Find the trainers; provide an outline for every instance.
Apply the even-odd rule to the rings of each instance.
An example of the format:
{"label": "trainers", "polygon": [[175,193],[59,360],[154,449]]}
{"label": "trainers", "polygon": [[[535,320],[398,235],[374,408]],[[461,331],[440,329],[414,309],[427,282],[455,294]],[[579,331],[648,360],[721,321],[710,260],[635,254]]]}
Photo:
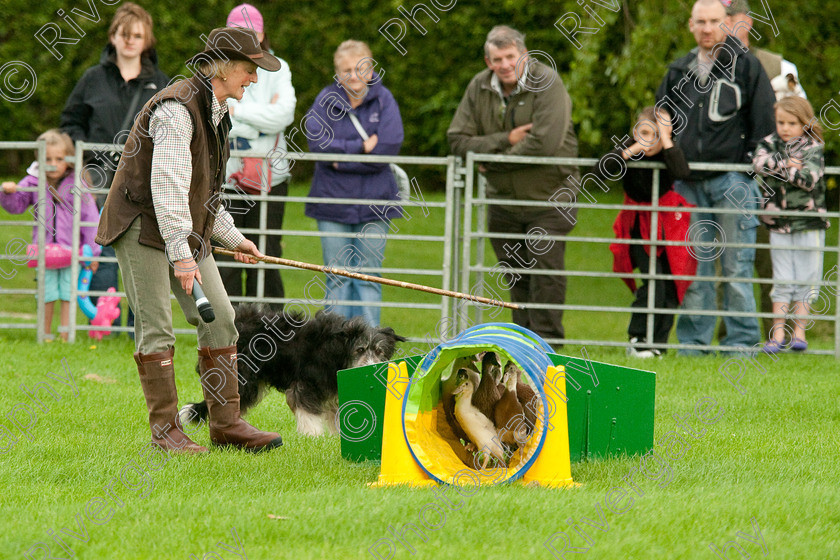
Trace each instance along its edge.
{"label": "trainers", "polygon": [[790,350],[797,352],[801,352],[807,350],[808,346],[807,342],[803,339],[797,338],[792,338],[789,346]]}
{"label": "trainers", "polygon": [[[634,346],[629,346],[626,350],[626,356],[644,359],[657,357],[662,358],[662,353],[657,349],[638,349]],[[629,340],[631,345],[637,345],[640,341],[635,336]]]}

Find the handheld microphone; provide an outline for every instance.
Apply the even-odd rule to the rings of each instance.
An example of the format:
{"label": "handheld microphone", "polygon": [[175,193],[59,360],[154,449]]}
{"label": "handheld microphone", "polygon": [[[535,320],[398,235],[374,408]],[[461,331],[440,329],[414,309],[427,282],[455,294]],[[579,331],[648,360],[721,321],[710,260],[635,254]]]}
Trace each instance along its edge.
{"label": "handheld microphone", "polygon": [[192,294],[201,317],[205,323],[209,323],[215,321],[215,315],[212,306],[206,297],[198,282],[194,280],[192,290]]}

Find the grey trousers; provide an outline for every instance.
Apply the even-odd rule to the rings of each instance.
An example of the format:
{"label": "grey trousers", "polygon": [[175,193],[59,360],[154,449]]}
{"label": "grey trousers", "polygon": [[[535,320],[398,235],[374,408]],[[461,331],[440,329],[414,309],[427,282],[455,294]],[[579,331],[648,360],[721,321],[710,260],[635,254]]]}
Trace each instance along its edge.
{"label": "grey trousers", "polygon": [[[823,275],[823,266],[824,254],[821,250],[825,245],[825,230],[806,230],[788,234],[770,231],[769,238],[773,247],[770,251],[772,262],[774,283],[771,295],[773,303],[790,303],[792,308],[798,301],[811,304],[820,293],[819,283]],[[798,285],[785,283],[789,281],[809,281],[811,285]],[[813,247],[813,250],[795,250],[787,248],[796,246]]]}
{"label": "grey trousers", "polygon": [[215,321],[208,323],[202,322],[192,295],[186,294],[174,274],[174,270],[164,251],[139,244],[140,222],[141,218],[137,218],[125,234],[113,244],[121,271],[128,300],[135,313],[135,351],[146,354],[166,351],[174,346],[176,340],[172,323],[172,308],[170,300],[170,291],[174,294],[189,323],[197,328],[198,342],[199,347],[221,348],[236,344],[238,336],[234,323],[234,310],[229,300],[212,255],[208,255],[199,265],[202,281],[202,288],[215,313]]}

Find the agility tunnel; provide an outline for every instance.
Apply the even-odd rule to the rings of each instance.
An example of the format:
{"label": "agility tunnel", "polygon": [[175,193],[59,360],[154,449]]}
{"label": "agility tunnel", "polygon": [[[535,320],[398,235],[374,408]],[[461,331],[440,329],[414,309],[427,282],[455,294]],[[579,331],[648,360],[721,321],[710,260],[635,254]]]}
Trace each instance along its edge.
{"label": "agility tunnel", "polygon": [[[482,474],[481,484],[509,483],[517,480],[558,488],[572,484],[570,462],[642,453],[652,448],[655,373],[592,361],[583,349],[581,358],[553,354],[551,347],[532,331],[511,323],[493,323],[475,326],[442,343],[426,355],[339,372],[339,422],[342,456],[350,461],[381,460],[381,471],[377,485],[476,484],[474,474]],[[510,360],[517,365],[536,394],[534,409],[537,419],[529,436],[507,459],[507,465],[479,471],[474,456],[466,452],[445,419],[441,397],[444,385],[455,375],[454,361],[486,351],[496,352],[503,365]]]}

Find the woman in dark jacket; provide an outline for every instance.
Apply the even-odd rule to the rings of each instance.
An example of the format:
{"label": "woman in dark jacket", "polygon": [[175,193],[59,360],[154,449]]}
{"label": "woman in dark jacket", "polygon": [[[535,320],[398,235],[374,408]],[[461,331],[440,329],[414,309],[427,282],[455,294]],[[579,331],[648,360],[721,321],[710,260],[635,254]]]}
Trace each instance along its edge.
{"label": "woman in dark jacket", "polygon": [[[362,42],[349,40],[340,44],[333,58],[339,82],[326,87],[319,94],[307,115],[307,135],[310,151],[327,153],[393,155],[398,154],[404,135],[398,106],[392,94],[381,83],[381,78],[373,69],[375,64],[368,46]],[[306,215],[317,220],[319,231],[328,234],[346,234],[347,237],[331,236],[321,237],[324,264],[343,268],[363,268],[365,273],[376,274],[372,269],[381,268],[390,220],[402,216],[398,205],[313,203],[306,204]],[[389,165],[384,163],[317,162],[309,197],[384,200],[398,201],[398,186]],[[381,285],[327,274],[328,299],[343,301],[381,302]],[[332,310],[346,317],[362,316],[373,326],[379,325],[380,307],[336,305]],[[323,134],[315,134],[320,125]]]}
{"label": "woman in dark jacket", "polygon": [[[168,78],[157,66],[152,18],[149,13],[135,3],[125,2],[116,12],[109,28],[109,42],[102,51],[99,64],[86,70],[69,97],[62,113],[60,127],[76,141],[122,144],[136,116],[147,101],[168,85]],[[108,153],[87,153],[84,158],[92,189],[103,190],[95,197],[99,208],[103,206],[120,154]],[[89,289],[93,291],[105,291],[110,287],[117,288],[118,267],[116,262],[102,262],[91,280]],[[103,248],[102,257],[114,257],[113,248]],[[130,311],[126,326],[133,326],[133,315]],[[116,325],[122,324],[118,316]],[[94,305],[98,298],[92,297]]]}
{"label": "woman in dark jacket", "polygon": [[[149,13],[136,4],[127,1],[116,12],[109,28],[109,42],[103,49],[99,64],[86,70],[68,98],[61,116],[61,127],[75,141],[122,144],[125,140],[117,135],[121,131],[128,132],[137,114],[149,99],[168,84],[168,77],[158,68],[152,19]],[[95,154],[96,158],[104,170],[114,171],[116,159],[111,158],[111,164],[103,160],[106,154]],[[104,184],[102,180],[106,174],[93,172],[92,177],[96,188],[108,188],[110,184]],[[98,197],[101,206],[105,199],[105,193]]]}

